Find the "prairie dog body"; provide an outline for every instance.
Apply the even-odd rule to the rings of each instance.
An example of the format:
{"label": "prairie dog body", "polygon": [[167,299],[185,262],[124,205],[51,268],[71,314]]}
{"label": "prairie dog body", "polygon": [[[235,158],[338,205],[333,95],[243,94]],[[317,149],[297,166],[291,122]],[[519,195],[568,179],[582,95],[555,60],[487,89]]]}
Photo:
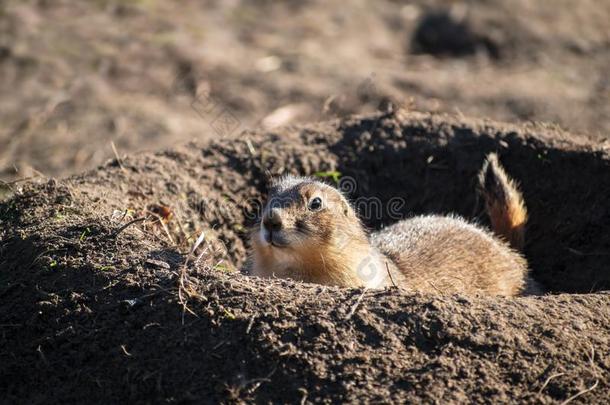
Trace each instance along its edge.
{"label": "prairie dog body", "polygon": [[527,213],[521,195],[513,181],[506,174],[492,153],[487,158],[479,175],[479,183],[495,234],[481,227],[454,216],[421,216],[403,220],[369,236],[346,198],[337,189],[313,179],[288,176],[273,182],[260,224],[251,237],[251,274],[255,276],[289,278],[301,281],[337,286],[378,288],[395,284],[407,290],[435,293],[483,294],[511,296],[538,292],[535,283],[529,278],[526,260],[515,249],[522,249]]}

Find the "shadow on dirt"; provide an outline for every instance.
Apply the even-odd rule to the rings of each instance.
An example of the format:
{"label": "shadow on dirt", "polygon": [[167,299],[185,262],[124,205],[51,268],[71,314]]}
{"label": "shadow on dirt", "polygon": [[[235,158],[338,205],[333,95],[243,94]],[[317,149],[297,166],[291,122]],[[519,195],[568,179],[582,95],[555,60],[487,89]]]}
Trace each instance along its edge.
{"label": "shadow on dirt", "polygon": [[[356,180],[357,190],[352,194],[352,198],[377,196],[385,205],[393,198],[399,197],[406,202],[399,215],[403,217],[428,213],[456,213],[466,218],[475,218],[483,223],[487,221],[475,191],[476,175],[486,154],[493,151],[498,153],[509,173],[520,182],[529,213],[525,252],[535,276],[550,292],[572,292],[587,293],[610,288],[610,275],[607,264],[610,253],[610,235],[606,231],[610,225],[610,165],[600,152],[567,150],[554,147],[532,137],[523,137],[513,132],[489,134],[485,131],[476,133],[469,127],[448,126],[440,132],[432,132],[423,125],[388,128],[390,120],[364,120],[353,125],[343,127],[344,137],[330,148],[340,159],[339,172]],[[379,218],[363,218],[369,227],[378,228],[395,221],[385,213]]]}

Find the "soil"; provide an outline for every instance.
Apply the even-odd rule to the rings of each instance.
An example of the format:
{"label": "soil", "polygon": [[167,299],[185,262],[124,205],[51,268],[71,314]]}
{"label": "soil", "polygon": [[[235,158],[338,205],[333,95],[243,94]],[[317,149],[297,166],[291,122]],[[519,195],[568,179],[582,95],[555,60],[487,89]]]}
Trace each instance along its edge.
{"label": "soil", "polygon": [[[293,402],[560,403],[567,401],[606,404],[610,395],[610,272],[608,268],[610,245],[610,152],[601,143],[542,124],[514,125],[447,115],[392,110],[309,125],[246,131],[237,139],[211,139],[156,153],[137,154],[113,160],[90,172],[60,180],[12,184],[13,196],[0,204],[0,401],[7,403],[76,403]],[[384,207],[396,196],[407,202],[397,210],[402,216],[451,212],[484,222],[474,188],[476,172],[489,151],[497,151],[508,172],[520,181],[530,215],[525,253],[535,277],[548,291],[546,296],[510,298],[410,294],[395,288],[373,290],[332,288],[281,280],[262,280],[239,273],[246,261],[248,227],[253,225],[271,175],[289,173],[353,180],[350,198],[379,198]],[[396,220],[386,212],[363,217],[368,227],[376,230]],[[196,241],[203,231],[206,240],[197,246]]]}
{"label": "soil", "polygon": [[112,141],[119,154],[145,150],[160,150],[194,140],[235,137],[244,129],[321,121],[354,113],[369,113],[388,100],[423,111],[440,111],[513,122],[545,121],[604,140],[610,133],[610,2],[590,0],[572,1],[485,0],[455,1],[438,0],[353,2],[348,6],[340,0],[293,1],[107,0],[85,1],[2,0],[0,10],[0,179],[8,180],[34,176],[63,176],[87,170],[114,156]]}

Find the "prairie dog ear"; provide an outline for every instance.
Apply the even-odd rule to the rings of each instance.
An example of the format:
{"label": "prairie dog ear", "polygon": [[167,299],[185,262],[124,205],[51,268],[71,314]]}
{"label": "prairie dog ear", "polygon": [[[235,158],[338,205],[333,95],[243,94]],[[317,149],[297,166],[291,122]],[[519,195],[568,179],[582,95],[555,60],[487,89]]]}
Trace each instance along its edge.
{"label": "prairie dog ear", "polygon": [[340,200],[342,212],[343,212],[344,216],[351,218],[351,217],[355,217],[356,215],[354,210],[350,204],[344,196],[341,196]]}
{"label": "prairie dog ear", "polygon": [[282,183],[284,179],[283,177],[274,177],[268,180],[267,187],[268,193],[271,194],[277,193],[278,189],[280,188]]}

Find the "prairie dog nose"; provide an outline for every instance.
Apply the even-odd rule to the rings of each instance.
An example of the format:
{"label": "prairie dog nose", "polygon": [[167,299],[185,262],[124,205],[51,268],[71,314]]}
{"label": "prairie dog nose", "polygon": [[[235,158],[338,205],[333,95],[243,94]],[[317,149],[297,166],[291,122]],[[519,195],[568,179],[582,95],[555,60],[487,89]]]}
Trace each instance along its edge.
{"label": "prairie dog nose", "polygon": [[267,229],[271,231],[279,231],[282,227],[282,222],[279,209],[275,208],[270,209],[265,215],[263,219],[263,226]]}

